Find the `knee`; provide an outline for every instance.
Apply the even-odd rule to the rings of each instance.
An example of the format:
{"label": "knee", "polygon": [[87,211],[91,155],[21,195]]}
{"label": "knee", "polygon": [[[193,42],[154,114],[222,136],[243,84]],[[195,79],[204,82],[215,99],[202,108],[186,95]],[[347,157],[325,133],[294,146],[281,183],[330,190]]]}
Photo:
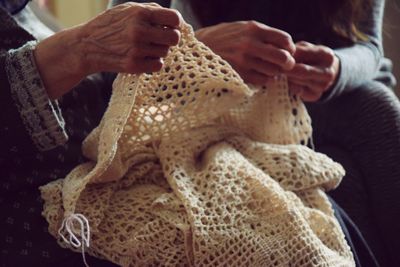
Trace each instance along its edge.
{"label": "knee", "polygon": [[379,82],[371,81],[356,89],[346,96],[346,105],[349,113],[354,113],[349,116],[352,126],[350,126],[355,132],[359,132],[363,136],[370,138],[369,142],[378,137],[383,138],[398,138],[400,134],[400,103],[398,98],[390,88]]}
{"label": "knee", "polygon": [[390,88],[379,82],[371,81],[357,88],[353,89],[337,98],[320,105],[308,106],[313,122],[313,126],[318,133],[316,136],[322,135],[326,139],[339,140],[341,144],[345,140],[360,142],[369,142],[376,139],[386,139],[389,135],[391,139],[400,137],[400,103],[397,97]]}
{"label": "knee", "polygon": [[370,81],[355,89],[347,95],[343,96],[345,102],[346,102],[350,105],[354,106],[354,112],[366,112],[371,116],[378,116],[376,117],[385,116],[393,116],[399,118],[400,114],[400,103],[398,97],[394,94],[393,90],[381,83],[376,81]]}

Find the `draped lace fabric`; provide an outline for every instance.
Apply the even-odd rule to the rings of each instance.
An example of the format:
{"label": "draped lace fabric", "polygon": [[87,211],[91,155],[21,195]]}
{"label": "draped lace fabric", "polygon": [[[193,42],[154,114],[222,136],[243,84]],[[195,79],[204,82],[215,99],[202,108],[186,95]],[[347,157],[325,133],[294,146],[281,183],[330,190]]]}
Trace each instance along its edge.
{"label": "draped lace fabric", "polygon": [[[55,181],[41,188],[43,198],[45,202],[43,214],[49,223],[49,229],[61,246],[81,251],[65,242],[58,232],[64,220],[82,213],[90,223],[91,241],[85,251],[95,256],[107,259],[122,266],[354,266],[353,257],[324,191],[336,187],[344,174],[343,168],[324,155],[313,151],[304,145],[311,135],[310,119],[303,104],[297,97],[289,93],[285,77],[278,77],[263,87],[250,89],[226,62],[197,40],[189,26],[184,26],[180,44],[172,49],[161,72],[137,76],[121,74],[116,79],[109,106],[99,126],[88,136],[83,145],[83,152],[91,161],[75,168],[66,178]],[[82,238],[82,229],[76,224],[71,226],[73,234]],[[67,235],[64,228],[62,234]]]}

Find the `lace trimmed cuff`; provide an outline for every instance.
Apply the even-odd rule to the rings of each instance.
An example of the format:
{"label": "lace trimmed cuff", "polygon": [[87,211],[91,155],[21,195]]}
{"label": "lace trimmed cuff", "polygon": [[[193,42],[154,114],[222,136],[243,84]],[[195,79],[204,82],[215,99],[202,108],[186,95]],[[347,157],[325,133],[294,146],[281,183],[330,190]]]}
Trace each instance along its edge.
{"label": "lace trimmed cuff", "polygon": [[33,52],[37,43],[35,40],[27,43],[23,46],[17,49],[9,50],[6,60],[6,70],[10,86],[11,94],[14,101],[21,116],[23,122],[35,145],[41,150],[49,150],[59,145],[63,144],[67,141],[68,137],[64,127],[65,123],[63,118],[57,101],[52,101],[48,96],[35,63]]}

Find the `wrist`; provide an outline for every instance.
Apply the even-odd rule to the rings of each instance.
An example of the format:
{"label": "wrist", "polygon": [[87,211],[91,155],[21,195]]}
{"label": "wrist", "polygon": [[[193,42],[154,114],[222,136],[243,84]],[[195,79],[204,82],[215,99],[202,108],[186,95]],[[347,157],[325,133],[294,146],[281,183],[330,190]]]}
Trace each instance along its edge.
{"label": "wrist", "polygon": [[34,54],[35,62],[39,73],[41,77],[47,92],[50,98],[55,99],[66,93],[68,91],[87,75],[85,71],[83,58],[79,49],[79,35],[80,30],[79,26],[74,28],[62,31],[44,40],[37,45]]}

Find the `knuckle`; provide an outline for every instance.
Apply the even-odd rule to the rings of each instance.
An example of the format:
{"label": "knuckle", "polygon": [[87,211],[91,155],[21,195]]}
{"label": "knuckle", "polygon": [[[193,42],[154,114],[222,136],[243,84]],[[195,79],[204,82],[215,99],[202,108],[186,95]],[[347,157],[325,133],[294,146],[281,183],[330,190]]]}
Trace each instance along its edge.
{"label": "knuckle", "polygon": [[257,21],[251,20],[249,21],[247,21],[246,26],[248,31],[253,32],[255,32],[259,30],[259,23]]}
{"label": "knuckle", "polygon": [[289,46],[291,46],[293,44],[292,37],[288,34],[284,32],[283,31],[282,36],[280,40],[281,44],[286,47]]}
{"label": "knuckle", "polygon": [[329,62],[329,64],[333,64],[332,63],[334,60],[335,55],[333,51],[331,49],[327,48],[325,48],[325,51],[326,57]]}
{"label": "knuckle", "polygon": [[290,62],[292,58],[292,57],[288,51],[280,49],[278,54],[281,62],[284,64],[286,64]]}
{"label": "knuckle", "polygon": [[333,69],[331,68],[327,68],[325,71],[325,76],[327,80],[332,81],[333,81],[335,77],[335,73]]}
{"label": "knuckle", "polygon": [[134,18],[139,19],[144,19],[148,14],[148,9],[143,6],[137,5],[133,5],[135,6],[131,6],[132,11],[133,15]]}
{"label": "knuckle", "polygon": [[296,43],[299,44],[297,45],[308,47],[312,46],[312,44],[306,41],[300,41]]}
{"label": "knuckle", "polygon": [[152,2],[148,3],[146,5],[158,7],[161,7],[158,3]]}
{"label": "knuckle", "polygon": [[312,76],[313,72],[313,70],[311,66],[306,64],[305,66],[304,64],[304,71],[305,75],[310,76]]}
{"label": "knuckle", "polygon": [[179,26],[180,22],[181,15],[180,14],[178,11],[172,9],[168,9],[169,13],[168,13],[170,17],[170,20],[173,21],[174,26]]}

